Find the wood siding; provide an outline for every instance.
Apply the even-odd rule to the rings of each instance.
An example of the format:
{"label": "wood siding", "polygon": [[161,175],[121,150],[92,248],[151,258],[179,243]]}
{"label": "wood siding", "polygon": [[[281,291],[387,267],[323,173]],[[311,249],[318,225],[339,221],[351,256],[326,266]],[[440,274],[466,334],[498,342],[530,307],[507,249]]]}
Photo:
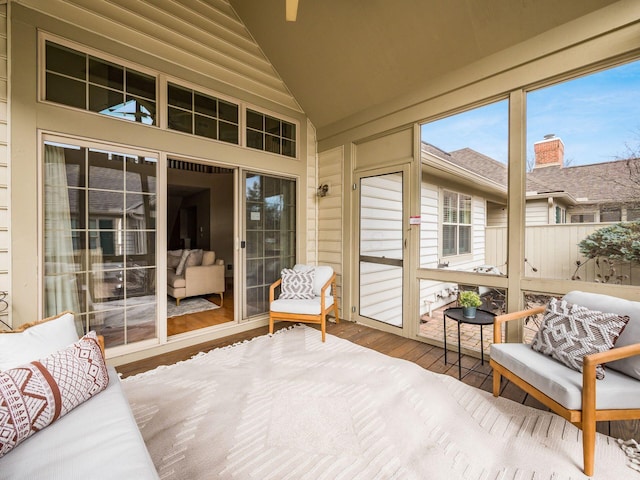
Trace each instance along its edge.
{"label": "wood siding", "polygon": [[[342,300],[343,270],[343,259],[342,250],[343,234],[342,221],[344,213],[343,198],[342,194],[344,181],[343,173],[344,153],[342,148],[336,148],[318,154],[318,168],[317,185],[314,184],[314,188],[321,184],[327,184],[329,188],[328,194],[324,197],[316,197],[314,192],[313,204],[317,206],[318,212],[317,249],[318,247],[317,264],[330,265],[336,273],[338,296]],[[346,317],[342,310],[343,302],[339,300],[340,318]]]}
{"label": "wood siding", "polygon": [[[0,4],[0,11],[0,291],[9,292],[6,300],[10,302],[10,251],[9,178],[9,125],[8,102],[8,37],[7,4]],[[10,310],[4,311],[4,305],[0,303],[0,319],[11,325],[9,314]]]}

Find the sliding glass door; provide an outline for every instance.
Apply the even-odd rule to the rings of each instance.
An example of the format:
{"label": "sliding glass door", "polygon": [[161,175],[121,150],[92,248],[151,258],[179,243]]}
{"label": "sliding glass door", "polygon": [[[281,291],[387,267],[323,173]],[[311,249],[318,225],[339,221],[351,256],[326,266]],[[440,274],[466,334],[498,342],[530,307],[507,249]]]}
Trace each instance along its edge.
{"label": "sliding glass door", "polygon": [[94,330],[105,338],[106,347],[111,347],[155,338],[157,334],[156,315],[156,194],[157,158],[151,154],[67,140],[45,139],[43,176],[44,190],[44,290],[43,303],[45,317],[69,310],[76,314],[79,333]]}
{"label": "sliding glass door", "polygon": [[245,232],[244,239],[241,243],[244,252],[246,292],[244,306],[243,319],[268,312],[269,287],[280,275],[282,268],[293,267],[296,257],[296,184],[295,180],[264,175],[247,171],[244,176],[245,206]]}

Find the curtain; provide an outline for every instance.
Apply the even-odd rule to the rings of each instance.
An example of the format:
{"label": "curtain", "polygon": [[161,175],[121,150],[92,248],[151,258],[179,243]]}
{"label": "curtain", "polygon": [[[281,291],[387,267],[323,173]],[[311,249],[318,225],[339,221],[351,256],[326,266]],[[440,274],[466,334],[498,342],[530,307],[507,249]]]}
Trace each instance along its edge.
{"label": "curtain", "polygon": [[45,253],[45,316],[51,316],[67,310],[80,314],[80,305],[76,272],[77,268],[74,256],[71,216],[65,162],[65,153],[63,147],[45,145]]}

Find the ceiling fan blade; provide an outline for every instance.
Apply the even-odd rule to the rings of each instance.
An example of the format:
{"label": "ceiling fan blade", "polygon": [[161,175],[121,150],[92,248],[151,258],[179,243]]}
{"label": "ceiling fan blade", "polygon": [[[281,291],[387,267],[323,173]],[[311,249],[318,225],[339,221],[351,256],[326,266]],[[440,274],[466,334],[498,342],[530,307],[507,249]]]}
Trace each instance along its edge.
{"label": "ceiling fan blade", "polygon": [[286,21],[295,22],[297,17],[298,1],[299,0],[286,0]]}

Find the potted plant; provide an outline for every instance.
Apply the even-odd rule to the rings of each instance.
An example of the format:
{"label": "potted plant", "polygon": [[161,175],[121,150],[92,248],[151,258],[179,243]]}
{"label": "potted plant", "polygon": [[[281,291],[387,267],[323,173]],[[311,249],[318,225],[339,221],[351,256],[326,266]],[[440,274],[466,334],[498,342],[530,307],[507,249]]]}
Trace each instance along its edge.
{"label": "potted plant", "polygon": [[481,306],[482,302],[480,296],[476,291],[466,290],[459,293],[458,301],[460,306],[463,308],[463,316],[467,318],[475,318],[476,312],[477,307]]}

